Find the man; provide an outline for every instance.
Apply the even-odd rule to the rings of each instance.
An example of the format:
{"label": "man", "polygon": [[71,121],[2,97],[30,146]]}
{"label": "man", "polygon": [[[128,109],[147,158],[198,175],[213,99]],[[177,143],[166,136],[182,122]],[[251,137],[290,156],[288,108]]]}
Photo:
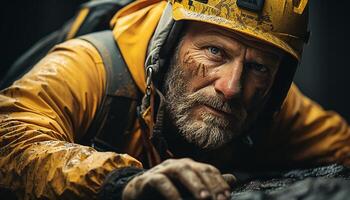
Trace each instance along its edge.
{"label": "man", "polygon": [[2,92],[0,104],[1,112],[0,137],[0,186],[15,190],[19,199],[95,199],[98,194],[101,199],[139,199],[149,197],[153,198],[178,199],[189,196],[199,199],[229,199],[230,187],[235,178],[230,174],[233,169],[254,170],[317,165],[336,162],[349,166],[350,134],[347,123],[335,113],[327,112],[299,92],[295,85],[290,86],[297,65],[301,58],[303,44],[307,39],[307,0],[289,1],[198,0],[156,1],[143,0],[132,4],[117,14],[111,22],[114,26],[113,34],[136,85],[145,95],[138,103],[140,110],[132,132],[127,134],[112,132],[118,139],[116,147],[118,152],[98,152],[91,147],[75,144],[82,141],[103,101],[108,81],[108,70],[104,65],[98,52],[93,45],[81,39],[75,39],[57,46],[27,74]]}

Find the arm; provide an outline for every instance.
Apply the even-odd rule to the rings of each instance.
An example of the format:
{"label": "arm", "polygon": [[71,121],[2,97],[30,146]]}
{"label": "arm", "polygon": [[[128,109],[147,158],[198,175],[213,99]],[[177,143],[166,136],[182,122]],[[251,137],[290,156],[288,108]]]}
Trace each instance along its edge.
{"label": "arm", "polygon": [[114,169],[126,166],[142,167],[140,163],[128,155],[119,154],[108,152],[97,152],[92,148],[79,145],[73,143],[80,139],[87,130],[100,103],[105,90],[106,77],[102,61],[96,50],[86,42],[76,39],[57,46],[27,74],[8,88],[2,91],[0,97],[0,185],[16,191],[21,199],[47,198],[52,199],[81,199],[94,198],[106,175]]}
{"label": "arm", "polygon": [[283,162],[289,166],[297,165],[295,166],[318,165],[332,163],[338,163],[350,166],[350,130],[347,122],[336,113],[331,111],[327,111],[317,104],[302,94],[295,85],[292,85],[281,111],[274,120],[274,127],[266,139],[266,144],[264,148],[269,152],[266,158],[272,162]]}

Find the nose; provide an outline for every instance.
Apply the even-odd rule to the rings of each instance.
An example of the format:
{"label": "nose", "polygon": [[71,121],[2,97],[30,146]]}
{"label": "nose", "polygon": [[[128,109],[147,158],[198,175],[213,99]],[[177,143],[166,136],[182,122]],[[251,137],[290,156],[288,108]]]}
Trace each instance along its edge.
{"label": "nose", "polygon": [[234,98],[240,95],[242,91],[241,85],[243,72],[243,62],[238,60],[231,64],[228,64],[225,66],[220,70],[218,78],[216,79],[214,83],[214,87],[216,91],[222,94],[226,101]]}

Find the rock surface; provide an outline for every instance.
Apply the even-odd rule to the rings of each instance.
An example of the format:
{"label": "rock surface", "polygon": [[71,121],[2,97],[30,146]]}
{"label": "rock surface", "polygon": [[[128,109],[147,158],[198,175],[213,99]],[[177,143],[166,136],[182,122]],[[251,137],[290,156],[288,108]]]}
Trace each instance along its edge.
{"label": "rock surface", "polygon": [[265,174],[256,175],[238,184],[232,193],[232,200],[279,200],[286,199],[309,200],[337,200],[350,199],[350,169],[339,165],[330,165],[311,169],[299,170],[295,170],[284,172],[265,173]]}

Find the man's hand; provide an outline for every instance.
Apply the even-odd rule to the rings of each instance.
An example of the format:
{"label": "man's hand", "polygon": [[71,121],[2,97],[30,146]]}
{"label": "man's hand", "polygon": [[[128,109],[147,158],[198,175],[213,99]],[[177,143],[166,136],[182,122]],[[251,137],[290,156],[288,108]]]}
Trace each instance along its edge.
{"label": "man's hand", "polygon": [[[123,200],[128,200],[145,199],[145,197],[149,196],[156,191],[160,195],[165,199],[174,200],[181,199],[181,193],[184,187],[195,199],[205,199],[222,200],[229,199],[230,195],[230,185],[235,179],[235,176],[226,174],[224,179],[219,170],[210,165],[197,162],[187,158],[184,159],[169,159],[149,170],[143,174],[132,179],[125,187],[123,194]],[[225,181],[229,180],[229,184]]]}

